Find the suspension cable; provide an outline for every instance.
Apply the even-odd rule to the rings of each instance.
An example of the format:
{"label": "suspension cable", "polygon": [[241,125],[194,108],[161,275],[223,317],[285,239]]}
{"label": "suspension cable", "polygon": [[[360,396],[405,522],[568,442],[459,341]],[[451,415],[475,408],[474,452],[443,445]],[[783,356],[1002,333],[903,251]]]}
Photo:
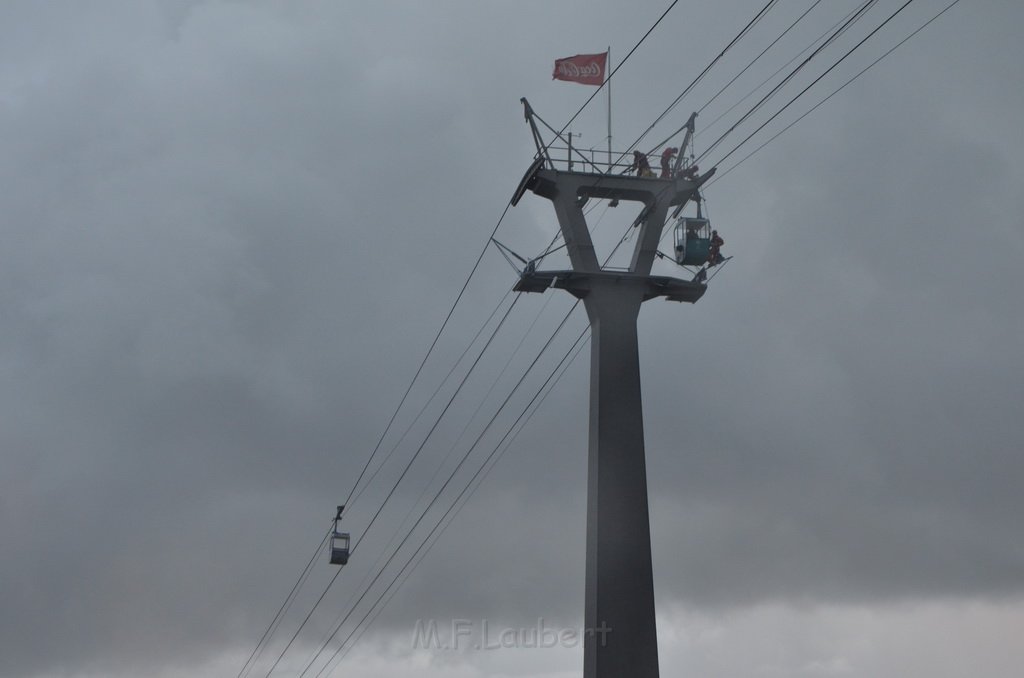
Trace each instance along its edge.
{"label": "suspension cable", "polygon": [[417,414],[404,431],[400,438],[385,456],[360,490],[352,497],[350,505],[354,505],[398,449],[401,444],[406,438],[448,381],[466,356],[500,309],[512,292],[511,287],[501,299],[470,341],[431,395],[425,402]]}
{"label": "suspension cable", "polygon": [[700,155],[697,160],[700,160],[713,150],[739,126],[758,110],[809,63],[837,38],[844,30],[858,20],[875,4],[878,0],[865,0],[855,13],[836,31],[817,48],[741,117]]}
{"label": "suspension cable", "polygon": [[908,0],[879,25],[835,62],[824,72],[816,78],[773,115],[718,161],[723,163],[744,144],[787,109],[798,99],[804,95],[807,91],[838,66],[855,51],[911,4],[915,0]]}
{"label": "suspension cable", "polygon": [[706,130],[712,128],[723,118],[730,113],[737,107],[752,96],[781,72],[827,37],[830,33],[852,16],[858,9],[856,8],[836,22],[823,32],[813,41],[785,63],[765,78],[738,100],[717,116],[703,128]]}
{"label": "suspension cable", "polygon": [[332,532],[333,528],[329,528],[320,542],[314,550],[313,554],[271,621],[236,677],[244,678],[255,665],[264,649],[266,640],[274,633],[293,602],[299,589],[306,580],[320,551]]}
{"label": "suspension cable", "polygon": [[505,206],[490,235],[486,240],[482,249],[433,339],[410,382],[369,457],[363,466],[344,504],[348,504],[361,481],[403,406],[453,315],[456,308],[463,297],[472,278],[478,269],[486,252],[511,206],[511,201]]}
{"label": "suspension cable", "polygon": [[408,540],[442,495],[496,419],[515,393],[525,380],[559,332],[568,320],[572,312],[578,306],[578,299],[569,312],[565,315],[552,335],[543,346],[522,376],[510,392],[484,429],[453,469],[444,483],[438,490],[430,502],[413,525],[363,593],[342,620],[335,628],[328,640],[310,663],[303,670],[300,675],[304,677],[321,653],[335,636],[376,582],[380,578]]}
{"label": "suspension cable", "polygon": [[[546,390],[540,398],[534,401],[526,417],[521,421],[513,434],[499,444],[502,449],[475,481],[472,487],[433,537],[427,547],[411,566],[407,563],[401,574],[401,580],[395,585],[391,586],[386,598],[381,604],[380,600],[373,609],[373,616],[365,623],[366,617],[354,628],[358,632],[353,639],[351,632],[342,644],[343,651],[336,661],[333,657],[328,664],[335,662],[335,668],[341,663],[383,611],[397,592],[405,583],[415,569],[427,556],[457,516],[475,494],[487,477],[532,419],[582,350],[590,341],[586,333],[590,329],[588,324],[555,368],[558,373],[548,385]],[[351,638],[352,642],[345,646]]]}
{"label": "suspension cable", "polygon": [[[435,431],[441,420],[468,379],[473,370],[480,360],[517,303],[518,296],[505,312],[498,324],[463,378],[455,392],[437,419],[424,440],[408,463],[384,500],[360,535],[351,549],[351,553],[355,553],[356,549],[365,537],[419,454],[423,449],[431,434]],[[283,658],[339,576],[343,568],[339,569],[324,588],[323,591],[265,676],[268,678]]]}
{"label": "suspension cable", "polygon": [[627,151],[638,145],[649,132],[667,115],[671,112],[674,108],[705,76],[718,61],[753,28],[770,9],[776,4],[777,0],[770,0],[723,49],[666,108],[648,127],[636,140]]}
{"label": "suspension cable", "polygon": [[944,8],[892,47],[821,100],[770,138],[730,167],[712,179],[709,183],[709,187],[742,164],[751,157],[812,113],[884,59],[961,1],[954,0]]}
{"label": "suspension cable", "polygon": [[[356,632],[367,627],[364,623],[373,612],[376,617],[386,604],[380,605],[382,599],[390,592],[394,593],[423,559],[459,511],[464,506],[503,453],[508,449],[513,439],[522,429],[529,417],[536,412],[535,403],[539,404],[538,399],[543,400],[541,394],[547,395],[586,342],[585,338],[590,326],[588,324],[555,366],[540,388],[527,404],[514,422],[453,502],[414,552],[348,635],[316,675],[319,678],[332,663]],[[350,650],[354,643],[348,646]]]}
{"label": "suspension cable", "polygon": [[806,10],[791,24],[728,82],[717,92],[702,106],[698,109],[698,113],[701,113],[729,87],[760,59],[766,53],[788,34],[794,27],[816,7],[820,4],[822,0],[815,0],[815,2]]}

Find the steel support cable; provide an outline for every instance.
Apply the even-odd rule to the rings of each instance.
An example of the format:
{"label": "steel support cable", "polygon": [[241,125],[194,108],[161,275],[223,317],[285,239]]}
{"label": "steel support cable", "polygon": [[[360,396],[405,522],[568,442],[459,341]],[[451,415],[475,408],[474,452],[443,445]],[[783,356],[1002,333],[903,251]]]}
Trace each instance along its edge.
{"label": "steel support cable", "polygon": [[589,323],[556,367],[557,374],[540,397],[534,401],[528,413],[515,430],[503,443],[499,443],[502,449],[483,472],[466,495],[440,528],[422,553],[410,567],[405,568],[400,581],[392,587],[386,598],[376,606],[372,616],[367,623],[356,626],[357,635],[348,643],[350,636],[341,644],[344,650],[336,660],[334,668],[342,662],[391,601],[396,593],[405,584],[412,572],[427,556],[453,521],[474,495],[490,472],[494,468],[532,419],[582,350],[590,342],[586,334],[589,329]]}
{"label": "steel support cable", "polygon": [[856,8],[850,12],[819,35],[816,39],[768,76],[746,94],[713,119],[711,122],[705,125],[705,129],[710,129],[724,117],[730,113],[737,107],[752,96],[781,72],[827,37],[833,30],[853,15],[857,10]]}
{"label": "steel support cable", "polygon": [[[513,360],[530,332],[539,320],[541,313],[553,297],[549,295],[543,307],[531,324],[506,363],[502,371],[481,400],[470,419],[463,428],[455,442],[451,446],[448,453],[435,470],[431,477],[424,486],[420,494],[410,507],[406,515],[402,520],[398,531],[394,534],[375,561],[356,589],[360,590],[372,573],[376,571],[378,566],[410,520],[417,507],[421,504],[436,479],[458,447],[460,443],[502,377],[507,371]],[[351,598],[345,604],[345,608],[351,602]],[[333,622],[338,623],[341,615]],[[322,644],[327,642],[323,639]]]}
{"label": "steel support cable", "polygon": [[285,601],[279,608],[250,655],[239,672],[236,678],[243,678],[252,670],[265,648],[265,643],[273,634],[290,607],[299,590],[306,580],[321,549],[331,534],[332,528],[329,528],[300,575],[286,597]]}
{"label": "steel support cable", "polygon": [[719,60],[756,25],[767,12],[776,4],[778,0],[769,0],[769,1],[701,72],[666,108],[648,127],[637,139],[632,146],[637,146],[649,132],[671,112],[674,108],[704,77]]}
{"label": "steel support cable", "polygon": [[524,382],[564,326],[579,303],[578,299],[563,318],[554,332],[545,343],[526,370],[479,435],[452,471],[444,483],[435,494],[430,503],[407,533],[399,545],[376,575],[373,580],[335,629],[331,636],[314,658],[303,670],[299,676],[305,676],[313,664],[362,601],[391,563],[451,483],[505,407]]}
{"label": "steel support cable", "polygon": [[[420,564],[477,490],[532,417],[588,341],[587,332],[590,327],[589,323],[555,366],[538,391],[529,402],[481,466],[424,540],[341,644],[338,649],[319,671],[317,678],[326,671],[332,672],[361,638],[415,569]],[[334,668],[328,668],[334,663]]]}
{"label": "steel support cable", "polygon": [[478,269],[486,252],[511,206],[511,201],[505,206],[490,235],[487,239],[470,272],[445,317],[415,373],[411,381],[390,418],[384,430],[351,489],[345,503],[351,499],[393,424],[438,342],[466,291],[472,278]]}
{"label": "steel support cable", "polygon": [[698,109],[698,113],[701,113],[735,82],[739,78],[773,47],[780,41],[805,17],[816,7],[823,1],[821,0],[815,0],[815,2],[806,10],[791,24],[753,59],[730,80],[703,105]]}
{"label": "steel support cable", "polygon": [[[507,372],[513,361],[525,343],[526,339],[536,326],[544,312],[550,304],[555,295],[547,295],[541,307],[513,350],[498,376],[494,379],[455,441],[452,445],[452,451],[459,446],[474,421],[500,382]],[[433,482],[448,458],[447,456],[427,484],[428,488]],[[419,504],[419,498],[416,503]]]}
{"label": "steel support cable", "polygon": [[[242,678],[250,672],[262,653],[269,638],[273,636],[283,617],[287,612],[295,598],[298,590],[306,580],[312,565],[330,534],[330,529],[314,551],[307,565],[277,612],[255,648],[237,677]],[[363,488],[353,496],[351,492],[345,504],[351,507],[389,459],[410,430],[436,396],[495,315],[511,292],[509,289],[482,325],[448,373],[417,415],[412,424],[407,428],[402,437],[396,444],[367,481]],[[326,594],[326,589],[320,596]]]}
{"label": "steel support cable", "polygon": [[[424,487],[423,491],[412,505],[400,524],[401,526],[405,526],[409,521],[415,509],[422,501],[430,487],[468,430],[472,423],[490,395],[500,379],[505,373],[524,342],[526,337],[539,320],[541,314],[551,300],[550,296],[545,302],[540,312],[535,317],[527,331],[521,339],[496,380],[495,380],[467,423],[448,453]],[[395,540],[401,532],[401,528],[394,534],[375,561],[366,575],[356,588],[360,590],[365,583],[370,574],[376,570],[380,562],[391,547]],[[488,324],[494,314],[492,312],[492,316],[485,322],[484,327]],[[484,328],[482,327],[476,336],[478,337]],[[345,604],[346,607],[351,601],[351,597]],[[464,351],[463,356],[468,352],[468,346],[466,351]],[[511,294],[511,289],[506,295]],[[475,337],[471,345],[475,342]],[[461,362],[461,358],[456,362]]]}
{"label": "steel support cable", "polygon": [[863,16],[866,11],[876,4],[877,0],[865,0],[855,13],[837,30],[830,35],[828,39],[818,47],[752,107],[745,113],[698,157],[696,161],[699,161],[713,150],[739,126],[758,110],[809,63],[836,39],[849,26]]}
{"label": "steel support cable", "polygon": [[361,489],[352,496],[349,506],[353,506],[374,480],[412,430],[414,426],[422,417],[428,408],[454,373],[458,366],[462,361],[490,323],[512,292],[511,287],[501,299],[453,364],[449,371],[421,408],[411,423],[407,426],[402,435],[369,477]]}
{"label": "steel support cable", "polygon": [[[351,507],[366,490],[397,450],[399,445],[408,436],[416,422],[420,420],[427,408],[454,373],[483,331],[494,318],[505,301],[512,292],[511,287],[501,299],[473,337],[466,346],[453,365],[427,400],[409,426],[402,433],[398,440],[367,480],[366,484],[347,501],[345,505]],[[561,230],[555,234],[545,251],[535,260],[541,262],[545,257],[561,248],[564,244],[555,249],[551,249],[561,235]],[[602,219],[607,210],[607,204],[602,214]]]}
{"label": "steel support cable", "polygon": [[352,547],[351,552],[354,553],[381,513],[384,507],[393,495],[438,426],[487,350],[495,338],[521,297],[517,296],[506,311],[485,344],[476,357],[456,389],[427,433],[423,441],[416,450],[381,504]]}
{"label": "steel support cable", "polygon": [[[410,432],[412,427],[422,416],[426,409],[440,391],[459,365],[493,318],[504,302],[512,292],[511,287],[505,294],[468,344],[440,384],[428,399],[412,422],[405,430],[397,443],[392,448],[367,480],[362,489],[354,494],[347,505],[354,504],[374,479]],[[551,249],[562,233],[557,232],[545,250],[536,260],[538,262],[564,245],[557,248]]]}
{"label": "steel support cable", "polygon": [[333,584],[344,570],[344,566],[339,567],[301,623],[280,653],[277,657],[272,665],[264,676],[264,678],[268,678],[278,666],[287,652],[310,619],[317,608],[326,596]]}
{"label": "steel support cable", "polygon": [[926,22],[919,27],[856,74],[847,80],[839,87],[785,127],[733,165],[713,179],[708,185],[709,187],[742,164],[751,157],[812,113],[873,67],[883,60],[954,6],[961,0],[954,0]]}
{"label": "steel support cable", "polygon": [[[348,652],[359,640],[369,627],[373,625],[383,610],[388,604],[394,596],[395,592],[408,580],[413,571],[427,555],[440,538],[446,528],[450,526],[452,522],[476,491],[487,474],[497,463],[497,458],[476,480],[475,484],[459,506],[450,516],[446,514],[448,520],[440,528],[431,540],[429,545],[410,567],[408,560],[402,569],[401,581],[395,586],[389,586],[390,592],[387,597],[382,603],[379,598],[372,608],[374,610],[373,617],[368,624],[364,624],[366,617],[360,621],[353,631],[358,630],[358,634],[352,641],[338,659],[339,664],[343,661]],[[560,368],[556,366],[555,370],[560,370],[560,373],[555,378],[553,382],[548,386],[548,390],[539,399],[531,400],[534,404],[531,410],[524,420],[518,424],[518,428],[510,437],[507,433],[499,443],[503,449],[498,455],[498,459],[504,455],[523,429],[537,412],[555,385],[561,378],[567,368],[569,363],[572,363],[587,342],[580,343],[580,339],[585,335],[590,326],[584,329],[584,334],[573,343],[568,352],[575,351],[566,363],[564,355],[559,363]],[[346,644],[351,637],[351,632],[342,643],[342,648]],[[374,563],[373,569],[376,569],[377,563]],[[333,658],[329,663],[334,662]],[[420,500],[416,500],[418,505]],[[325,671],[322,667],[321,672]]]}
{"label": "steel support cable", "polygon": [[822,79],[830,73],[892,20],[915,0],[907,0],[903,4],[879,25],[835,62],[824,72],[816,78],[774,114],[719,160],[719,163],[723,162],[754,136],[791,106],[797,100]]}
{"label": "steel support cable", "polygon": [[[511,292],[511,288],[501,300],[498,305],[481,327],[477,332],[477,333],[455,363],[452,368],[447,375],[440,386],[436,389],[433,394],[428,401],[420,411],[416,418],[417,421],[426,409],[426,408],[443,386],[443,385],[451,375],[454,371],[457,366],[462,360],[472,346],[490,321],[494,316],[499,309],[501,305],[507,297]],[[364,485],[362,490],[353,497],[352,501],[354,502],[362,493],[369,484],[376,476],[390,457],[394,452],[397,448],[397,447],[406,436],[409,432],[411,430],[412,424],[409,426],[403,434],[402,438],[396,444],[381,463],[367,481],[367,484]],[[558,239],[558,234],[552,239],[551,245],[549,243],[548,250],[541,256],[546,256],[551,253],[550,247]],[[478,361],[480,356],[478,358],[470,368],[464,378],[463,385],[465,381],[469,376]],[[434,426],[431,430],[431,434],[433,432],[433,428],[436,428],[444,414],[444,412],[442,412],[437,421],[436,420]],[[499,325],[492,334],[491,338],[488,343],[493,339],[504,320],[504,317]],[[464,427],[463,433],[460,434],[459,439],[463,436],[465,432],[468,428],[472,420],[472,418],[469,423],[468,422],[465,429]],[[511,361],[511,357],[502,371],[503,375]],[[382,504],[373,518],[375,519],[382,509],[384,504]],[[534,326],[539,318],[539,313],[538,315],[531,324],[531,328]],[[389,497],[393,494],[395,488],[392,488],[392,491],[384,501],[385,505]],[[495,382],[488,391],[488,395],[492,391],[497,382]],[[514,355],[522,344],[522,339],[513,354]],[[364,537],[367,530],[368,532],[369,525],[363,532]],[[481,405],[477,409],[477,413],[484,403],[481,401]],[[511,309],[511,305],[506,314],[506,318]],[[422,498],[422,494],[419,500],[416,503],[417,505]],[[408,471],[409,466],[407,465],[405,471]],[[355,547],[354,545],[352,551],[355,552]],[[407,521],[408,516],[403,522],[403,523]],[[451,405],[451,401],[449,401],[448,405]],[[460,390],[462,385],[461,383],[459,388]],[[455,395],[459,394],[457,390]],[[416,454],[420,453],[418,449]],[[400,478],[398,482],[402,481],[400,476]],[[485,346],[483,350],[486,350],[486,346]],[[429,437],[430,433],[427,433],[428,437]],[[355,544],[358,545],[358,540]],[[474,419],[476,415],[474,412]],[[431,482],[434,481],[432,477]],[[388,547],[391,546],[389,542]],[[404,476],[404,470],[402,475]],[[371,525],[373,522],[371,519]],[[421,445],[420,450],[423,446]],[[545,303],[546,308],[547,303]],[[362,538],[360,536],[360,541]],[[387,547],[385,547],[386,552]],[[444,409],[447,410],[447,407]],[[513,306],[515,302],[514,300]],[[455,397],[453,394],[453,398]],[[425,439],[424,445],[426,441]],[[435,476],[436,478],[436,471]],[[499,377],[500,380],[500,374]],[[442,464],[443,467],[443,461]]]}
{"label": "steel support cable", "polygon": [[[422,450],[462,388],[510,314],[518,300],[518,296],[505,312],[498,324],[465,375],[454,393],[431,428],[423,442],[418,448],[403,470],[401,474],[384,500],[349,551],[354,554],[358,546],[366,536],[388,501],[394,493]],[[328,592],[338,577],[343,568],[339,568],[325,588],[266,675],[268,678],[290,648]]]}
{"label": "steel support cable", "polygon": [[[467,431],[500,379],[504,374],[524,341],[521,340],[499,376],[488,390],[487,394],[482,398],[478,406],[447,454],[428,481],[400,524],[400,528],[395,533],[378,556],[356,588],[356,590],[361,590],[373,573],[377,571],[378,566],[409,522],[417,506],[419,506],[448,460],[455,451]],[[539,312],[528,329],[524,338],[536,324],[540,316]],[[355,596],[355,591],[345,604],[346,609]],[[321,641],[321,646],[326,645],[330,639],[326,636]],[[339,615],[332,624],[337,624],[343,615]],[[545,307],[552,297],[550,295],[545,303]]]}
{"label": "steel support cable", "polygon": [[[505,206],[484,246],[473,265],[468,275],[419,365],[415,373],[376,444],[363,466],[344,503],[349,506],[360,483],[376,455],[424,368],[468,287],[470,282],[478,269],[486,252],[511,206],[511,201]],[[268,634],[272,635],[273,631],[268,627],[255,651],[259,649],[261,643],[266,642]],[[312,562],[322,546],[321,542],[311,558]],[[281,608],[287,608],[290,604],[287,597]],[[276,619],[284,612],[279,609]],[[245,664],[251,663],[252,657]],[[271,626],[275,623],[272,619]],[[245,671],[245,665],[241,672]]]}
{"label": "steel support cable", "polygon": [[[504,314],[451,397],[427,434],[423,441],[404,468],[399,477],[351,549],[351,553],[355,553],[356,549],[368,533],[386,505],[425,446],[481,359],[506,321],[518,301],[519,297],[515,298]],[[338,571],[328,583],[326,587],[275,662],[267,676],[271,674],[311,617],[334,583],[341,571],[340,567]]]}

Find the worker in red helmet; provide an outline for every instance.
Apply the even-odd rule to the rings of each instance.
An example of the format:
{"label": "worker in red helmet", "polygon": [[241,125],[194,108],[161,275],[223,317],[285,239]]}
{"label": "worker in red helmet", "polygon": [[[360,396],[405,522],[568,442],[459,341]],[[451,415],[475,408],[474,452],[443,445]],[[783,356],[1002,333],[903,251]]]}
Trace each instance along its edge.
{"label": "worker in red helmet", "polygon": [[671,178],[672,174],[672,162],[679,149],[675,147],[666,147],[661,155],[661,178]]}

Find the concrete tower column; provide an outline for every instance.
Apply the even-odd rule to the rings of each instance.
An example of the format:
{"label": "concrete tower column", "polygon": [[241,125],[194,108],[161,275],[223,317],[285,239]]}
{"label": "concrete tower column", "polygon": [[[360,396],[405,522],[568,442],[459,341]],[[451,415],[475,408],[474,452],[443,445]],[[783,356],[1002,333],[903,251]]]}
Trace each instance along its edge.
{"label": "concrete tower column", "polygon": [[[638,312],[643,301],[657,297],[693,303],[705,293],[702,282],[650,275],[669,207],[685,205],[710,173],[696,180],[563,172],[543,168],[538,160],[524,178],[512,203],[527,189],[552,201],[573,269],[560,271],[538,271],[528,265],[514,289],[521,292],[540,292],[552,287],[564,289],[583,300],[592,326],[585,599],[584,678],[658,678],[659,673],[637,332]],[[582,207],[593,197],[642,204],[634,224],[639,230],[629,270],[604,270],[597,258]]]}
{"label": "concrete tower column", "polygon": [[585,603],[584,678],[655,678],[659,675],[640,376],[636,322],[642,297],[640,285],[608,285],[584,298],[591,325],[590,433],[589,437],[586,583]]}

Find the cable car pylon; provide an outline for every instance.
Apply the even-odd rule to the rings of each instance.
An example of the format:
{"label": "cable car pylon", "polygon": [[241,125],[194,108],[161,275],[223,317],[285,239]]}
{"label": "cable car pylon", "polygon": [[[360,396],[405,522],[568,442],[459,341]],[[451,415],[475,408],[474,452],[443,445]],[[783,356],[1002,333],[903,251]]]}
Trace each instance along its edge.
{"label": "cable car pylon", "polygon": [[[527,190],[552,202],[572,267],[568,270],[542,271],[527,265],[514,288],[517,292],[542,292],[550,287],[564,289],[583,301],[591,324],[591,358],[585,594],[584,678],[659,678],[658,658],[637,329],[639,306],[648,299],[663,297],[669,300],[695,303],[707,289],[702,279],[688,280],[650,274],[669,209],[682,206],[697,197],[699,187],[715,173],[713,169],[699,176],[694,172],[676,172],[670,177],[615,175],[611,171],[578,172],[557,170],[539,136],[530,105],[521,99],[537,148],[537,156],[513,196],[512,205],[517,204]],[[640,203],[639,232],[628,270],[604,270],[598,261],[583,210],[584,203],[591,198]]]}

